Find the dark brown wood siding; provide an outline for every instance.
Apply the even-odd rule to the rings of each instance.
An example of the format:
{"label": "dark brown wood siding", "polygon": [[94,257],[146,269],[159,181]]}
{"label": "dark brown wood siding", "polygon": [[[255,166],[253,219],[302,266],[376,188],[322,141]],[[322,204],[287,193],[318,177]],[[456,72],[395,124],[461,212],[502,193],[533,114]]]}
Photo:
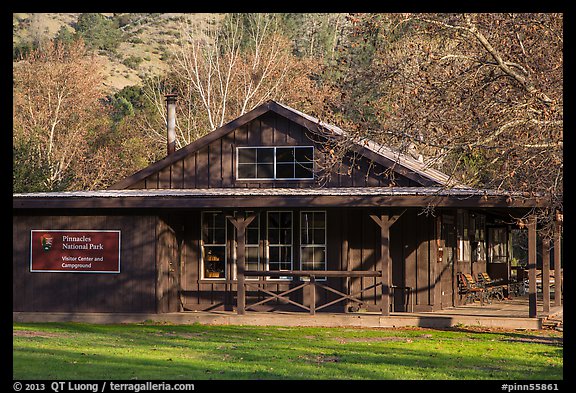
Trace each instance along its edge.
{"label": "dark brown wood siding", "polygon": [[[156,285],[156,217],[148,216],[74,216],[70,215],[36,216],[17,215],[13,217],[13,311],[64,312],[156,312],[155,289]],[[120,274],[87,273],[30,273],[30,234],[32,229],[68,230],[83,229],[112,229],[121,231]]]}
{"label": "dark brown wood siding", "polygon": [[156,228],[157,245],[156,250],[157,273],[156,280],[156,305],[158,313],[174,312],[181,311],[179,296],[180,277],[181,273],[180,260],[181,262],[179,239],[176,232],[179,228],[178,222],[178,217],[168,216],[157,219]]}
{"label": "dark brown wood siding", "polygon": [[[207,145],[129,187],[150,189],[161,188],[177,189],[182,188],[191,188],[252,187],[258,188],[281,187],[359,187],[388,186],[391,182],[386,175],[387,168],[365,157],[351,153],[344,158],[341,164],[327,175],[323,173],[316,176],[316,180],[296,180],[236,181],[236,147],[277,146],[315,146],[315,158],[318,162],[317,169],[325,162],[325,152],[319,138],[304,127],[273,112],[267,112]],[[392,184],[398,186],[416,186],[419,184],[396,173]]]}

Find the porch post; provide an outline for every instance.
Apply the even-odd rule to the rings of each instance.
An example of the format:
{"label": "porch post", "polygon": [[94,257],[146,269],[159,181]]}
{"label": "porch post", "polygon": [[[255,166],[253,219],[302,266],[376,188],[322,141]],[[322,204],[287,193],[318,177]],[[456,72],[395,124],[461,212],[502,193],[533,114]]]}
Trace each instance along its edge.
{"label": "porch post", "polygon": [[562,286],[561,263],[561,229],[562,223],[557,216],[557,219],[555,224],[554,239],[554,280],[555,284],[554,297],[554,306],[561,306],[562,292]]}
{"label": "porch post", "polygon": [[529,317],[533,318],[537,317],[537,302],[536,271],[537,258],[536,249],[536,242],[537,234],[536,230],[537,222],[535,214],[529,217],[528,230],[528,267],[529,289],[528,293],[529,299]]}
{"label": "porch post", "polygon": [[382,297],[381,301],[382,315],[386,316],[390,316],[390,294],[392,271],[392,266],[390,258],[389,243],[390,226],[402,215],[395,215],[381,214],[380,216],[371,214],[370,216],[375,223],[381,228],[381,264],[380,264],[382,271],[381,281],[382,291]]}
{"label": "porch post", "polygon": [[245,217],[237,217],[229,216],[228,218],[237,230],[237,314],[241,315],[245,314],[245,274],[244,276],[245,268],[245,238],[246,228],[254,219],[257,216],[253,213]]}
{"label": "porch post", "polygon": [[542,242],[542,258],[543,256],[542,265],[542,281],[543,303],[543,312],[546,316],[550,311],[550,248],[550,239],[544,236]]}
{"label": "porch post", "polygon": [[[351,271],[351,266],[349,262],[348,255],[348,211],[343,209],[342,214],[342,235],[341,252],[342,270]],[[349,295],[351,294],[351,277],[345,277],[344,280],[345,293]],[[344,308],[346,314],[349,310],[351,301],[347,299],[344,302]]]}

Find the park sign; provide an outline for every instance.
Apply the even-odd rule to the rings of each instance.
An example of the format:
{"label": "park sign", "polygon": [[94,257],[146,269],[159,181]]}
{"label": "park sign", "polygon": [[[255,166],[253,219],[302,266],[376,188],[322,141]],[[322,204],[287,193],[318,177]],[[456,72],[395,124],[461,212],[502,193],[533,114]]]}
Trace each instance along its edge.
{"label": "park sign", "polygon": [[31,230],[30,261],[30,272],[72,272],[95,273],[120,273],[120,230]]}

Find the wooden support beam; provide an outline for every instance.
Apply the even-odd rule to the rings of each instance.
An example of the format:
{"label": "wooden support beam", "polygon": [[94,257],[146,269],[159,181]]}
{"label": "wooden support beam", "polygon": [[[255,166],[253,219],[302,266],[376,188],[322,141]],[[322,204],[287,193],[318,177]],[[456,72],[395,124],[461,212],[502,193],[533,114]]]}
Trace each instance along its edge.
{"label": "wooden support beam", "polygon": [[245,216],[241,215],[237,217],[231,216],[227,216],[228,220],[233,224],[236,229],[237,243],[237,313],[241,315],[245,314],[245,307],[246,303],[245,294],[246,289],[245,286],[245,242],[246,228],[256,217],[256,213],[251,213]]}
{"label": "wooden support beam", "polygon": [[536,271],[537,257],[536,250],[537,230],[536,232],[537,223],[536,216],[532,215],[529,219],[528,226],[528,267],[529,289],[528,293],[529,301],[529,318],[537,318],[537,298],[536,275]]}
{"label": "wooden support beam", "polygon": [[390,228],[399,218],[403,213],[394,215],[383,214],[379,215],[371,214],[370,216],[375,223],[381,228],[381,268],[382,272],[381,281],[382,286],[381,293],[381,307],[382,315],[386,316],[390,316],[390,305],[392,269],[389,246],[389,240]]}
{"label": "wooden support beam", "polygon": [[544,236],[542,242],[542,276],[541,281],[543,297],[543,314],[548,315],[550,311],[550,239]]}
{"label": "wooden support beam", "polygon": [[[341,269],[347,271],[351,271],[351,265],[349,262],[349,247],[348,238],[349,234],[348,219],[348,213],[346,212],[341,214],[342,218],[342,227],[341,234],[342,232],[341,251]],[[347,294],[351,293],[351,277],[344,277],[344,287]],[[344,311],[345,313],[349,312],[350,307],[351,303],[347,300],[344,304]]]}
{"label": "wooden support beam", "polygon": [[562,285],[561,262],[561,232],[562,224],[558,219],[555,224],[554,241],[554,279],[555,283],[554,296],[554,306],[561,306],[562,292]]}
{"label": "wooden support beam", "polygon": [[433,287],[431,294],[430,302],[432,305],[434,311],[440,310],[442,305],[442,293],[441,278],[444,254],[445,252],[445,241],[441,238],[442,225],[441,216],[437,216],[435,222],[435,230],[434,234],[435,242],[431,248],[430,269],[430,282]]}
{"label": "wooden support beam", "polygon": [[310,313],[311,315],[315,315],[316,307],[316,293],[315,276],[311,275],[309,279],[310,301]]}

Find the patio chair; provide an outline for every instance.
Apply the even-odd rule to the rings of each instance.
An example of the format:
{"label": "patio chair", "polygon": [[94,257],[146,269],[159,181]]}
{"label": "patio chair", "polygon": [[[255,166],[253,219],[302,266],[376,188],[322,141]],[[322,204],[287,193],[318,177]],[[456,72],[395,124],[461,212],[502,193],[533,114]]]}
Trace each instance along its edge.
{"label": "patio chair", "polygon": [[486,294],[486,290],[480,287],[475,283],[470,274],[466,274],[459,272],[457,276],[458,282],[458,287],[459,295],[464,297],[464,304],[468,304],[470,302],[474,302],[477,300],[479,300],[482,306],[487,299]]}
{"label": "patio chair", "polygon": [[478,282],[482,287],[486,289],[488,297],[498,299],[496,300],[501,301],[505,299],[504,289],[506,286],[499,283],[503,280],[494,280],[490,277],[488,273],[484,272],[482,273],[478,273]]}

